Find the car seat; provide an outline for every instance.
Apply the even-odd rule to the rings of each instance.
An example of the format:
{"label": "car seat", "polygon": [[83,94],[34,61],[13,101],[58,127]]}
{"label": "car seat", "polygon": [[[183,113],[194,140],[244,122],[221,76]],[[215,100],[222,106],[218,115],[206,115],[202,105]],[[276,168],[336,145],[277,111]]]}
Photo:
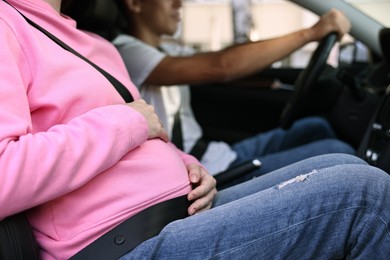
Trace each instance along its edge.
{"label": "car seat", "polygon": [[126,26],[126,22],[121,12],[115,3],[115,0],[85,0],[81,1],[74,1],[70,4],[63,6],[61,10],[64,14],[68,15],[77,21],[77,26],[78,28],[96,33],[108,40],[113,40],[118,33],[123,30]]}
{"label": "car seat", "polygon": [[21,213],[8,217],[0,222],[0,259],[5,260],[39,260],[39,250],[38,245],[32,231],[32,229],[24,213]]}

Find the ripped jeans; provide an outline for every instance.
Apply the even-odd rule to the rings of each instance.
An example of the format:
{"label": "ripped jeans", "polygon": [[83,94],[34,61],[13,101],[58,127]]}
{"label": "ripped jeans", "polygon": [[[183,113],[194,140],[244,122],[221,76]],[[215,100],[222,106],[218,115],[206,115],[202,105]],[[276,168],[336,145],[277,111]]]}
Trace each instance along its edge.
{"label": "ripped jeans", "polygon": [[217,195],[213,208],[197,215],[173,222],[165,227],[159,235],[146,241],[122,258],[127,259],[282,259],[386,259],[390,254],[390,175],[367,164],[358,158],[344,154],[330,154],[310,158],[272,172],[252,180],[221,191]]}

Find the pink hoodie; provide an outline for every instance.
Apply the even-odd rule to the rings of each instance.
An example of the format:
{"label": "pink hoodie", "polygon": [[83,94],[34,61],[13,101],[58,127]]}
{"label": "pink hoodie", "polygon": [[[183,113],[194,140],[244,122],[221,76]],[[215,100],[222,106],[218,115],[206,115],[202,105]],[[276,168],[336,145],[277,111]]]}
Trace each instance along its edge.
{"label": "pink hoodie", "polygon": [[[39,31],[32,27],[10,6],[0,0],[0,123],[0,219],[35,206],[27,213],[42,250],[42,259],[66,259],[121,222],[147,207],[159,202],[188,193],[190,189],[186,168],[189,163],[199,163],[195,158],[158,139],[148,140],[148,127],[145,119],[140,113],[125,105],[121,97],[105,77],[84,61],[63,49]],[[128,87],[135,99],[139,98],[139,93],[130,80],[120,56],[112,45],[98,36],[77,30],[74,20],[60,15],[43,0],[7,0],[24,14],[110,73]]]}

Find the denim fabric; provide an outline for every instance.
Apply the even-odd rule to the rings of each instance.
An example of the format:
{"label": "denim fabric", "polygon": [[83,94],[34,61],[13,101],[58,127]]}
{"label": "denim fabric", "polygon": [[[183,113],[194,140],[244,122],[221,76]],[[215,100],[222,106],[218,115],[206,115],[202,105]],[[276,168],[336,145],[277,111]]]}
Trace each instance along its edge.
{"label": "denim fabric", "polygon": [[350,155],[342,154],[331,154],[314,157],[291,165],[252,180],[221,191],[217,195],[213,209],[187,218],[173,222],[165,227],[159,235],[144,242],[121,259],[200,259],[316,259],[387,259],[390,254],[390,205],[390,176],[379,169],[369,166],[363,161]]}
{"label": "denim fabric", "polygon": [[230,165],[232,166],[251,159],[258,158],[262,163],[262,167],[230,182],[221,188],[225,188],[233,185],[253,178],[310,157],[330,153],[338,153],[355,154],[355,150],[349,145],[337,139],[332,129],[329,124],[325,119],[318,117],[308,117],[296,121],[288,130],[277,128],[269,131],[241,141],[232,146],[233,150],[237,153],[237,159]]}

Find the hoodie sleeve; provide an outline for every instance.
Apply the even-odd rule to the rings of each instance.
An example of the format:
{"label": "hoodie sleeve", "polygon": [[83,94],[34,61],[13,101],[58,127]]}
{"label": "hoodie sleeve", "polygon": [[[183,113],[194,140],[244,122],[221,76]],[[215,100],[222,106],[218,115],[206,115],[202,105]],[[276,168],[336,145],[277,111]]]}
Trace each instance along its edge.
{"label": "hoodie sleeve", "polygon": [[148,134],[148,128],[146,120],[140,113],[123,104],[103,106],[79,115],[63,124],[54,125],[43,131],[35,131],[32,117],[33,109],[30,102],[29,83],[32,77],[24,51],[20,46],[9,27],[0,18],[0,28],[3,36],[0,40],[0,80],[0,120],[1,124],[0,141],[0,219],[26,209],[46,202],[77,189],[100,173],[116,164],[124,155],[147,140]]}

